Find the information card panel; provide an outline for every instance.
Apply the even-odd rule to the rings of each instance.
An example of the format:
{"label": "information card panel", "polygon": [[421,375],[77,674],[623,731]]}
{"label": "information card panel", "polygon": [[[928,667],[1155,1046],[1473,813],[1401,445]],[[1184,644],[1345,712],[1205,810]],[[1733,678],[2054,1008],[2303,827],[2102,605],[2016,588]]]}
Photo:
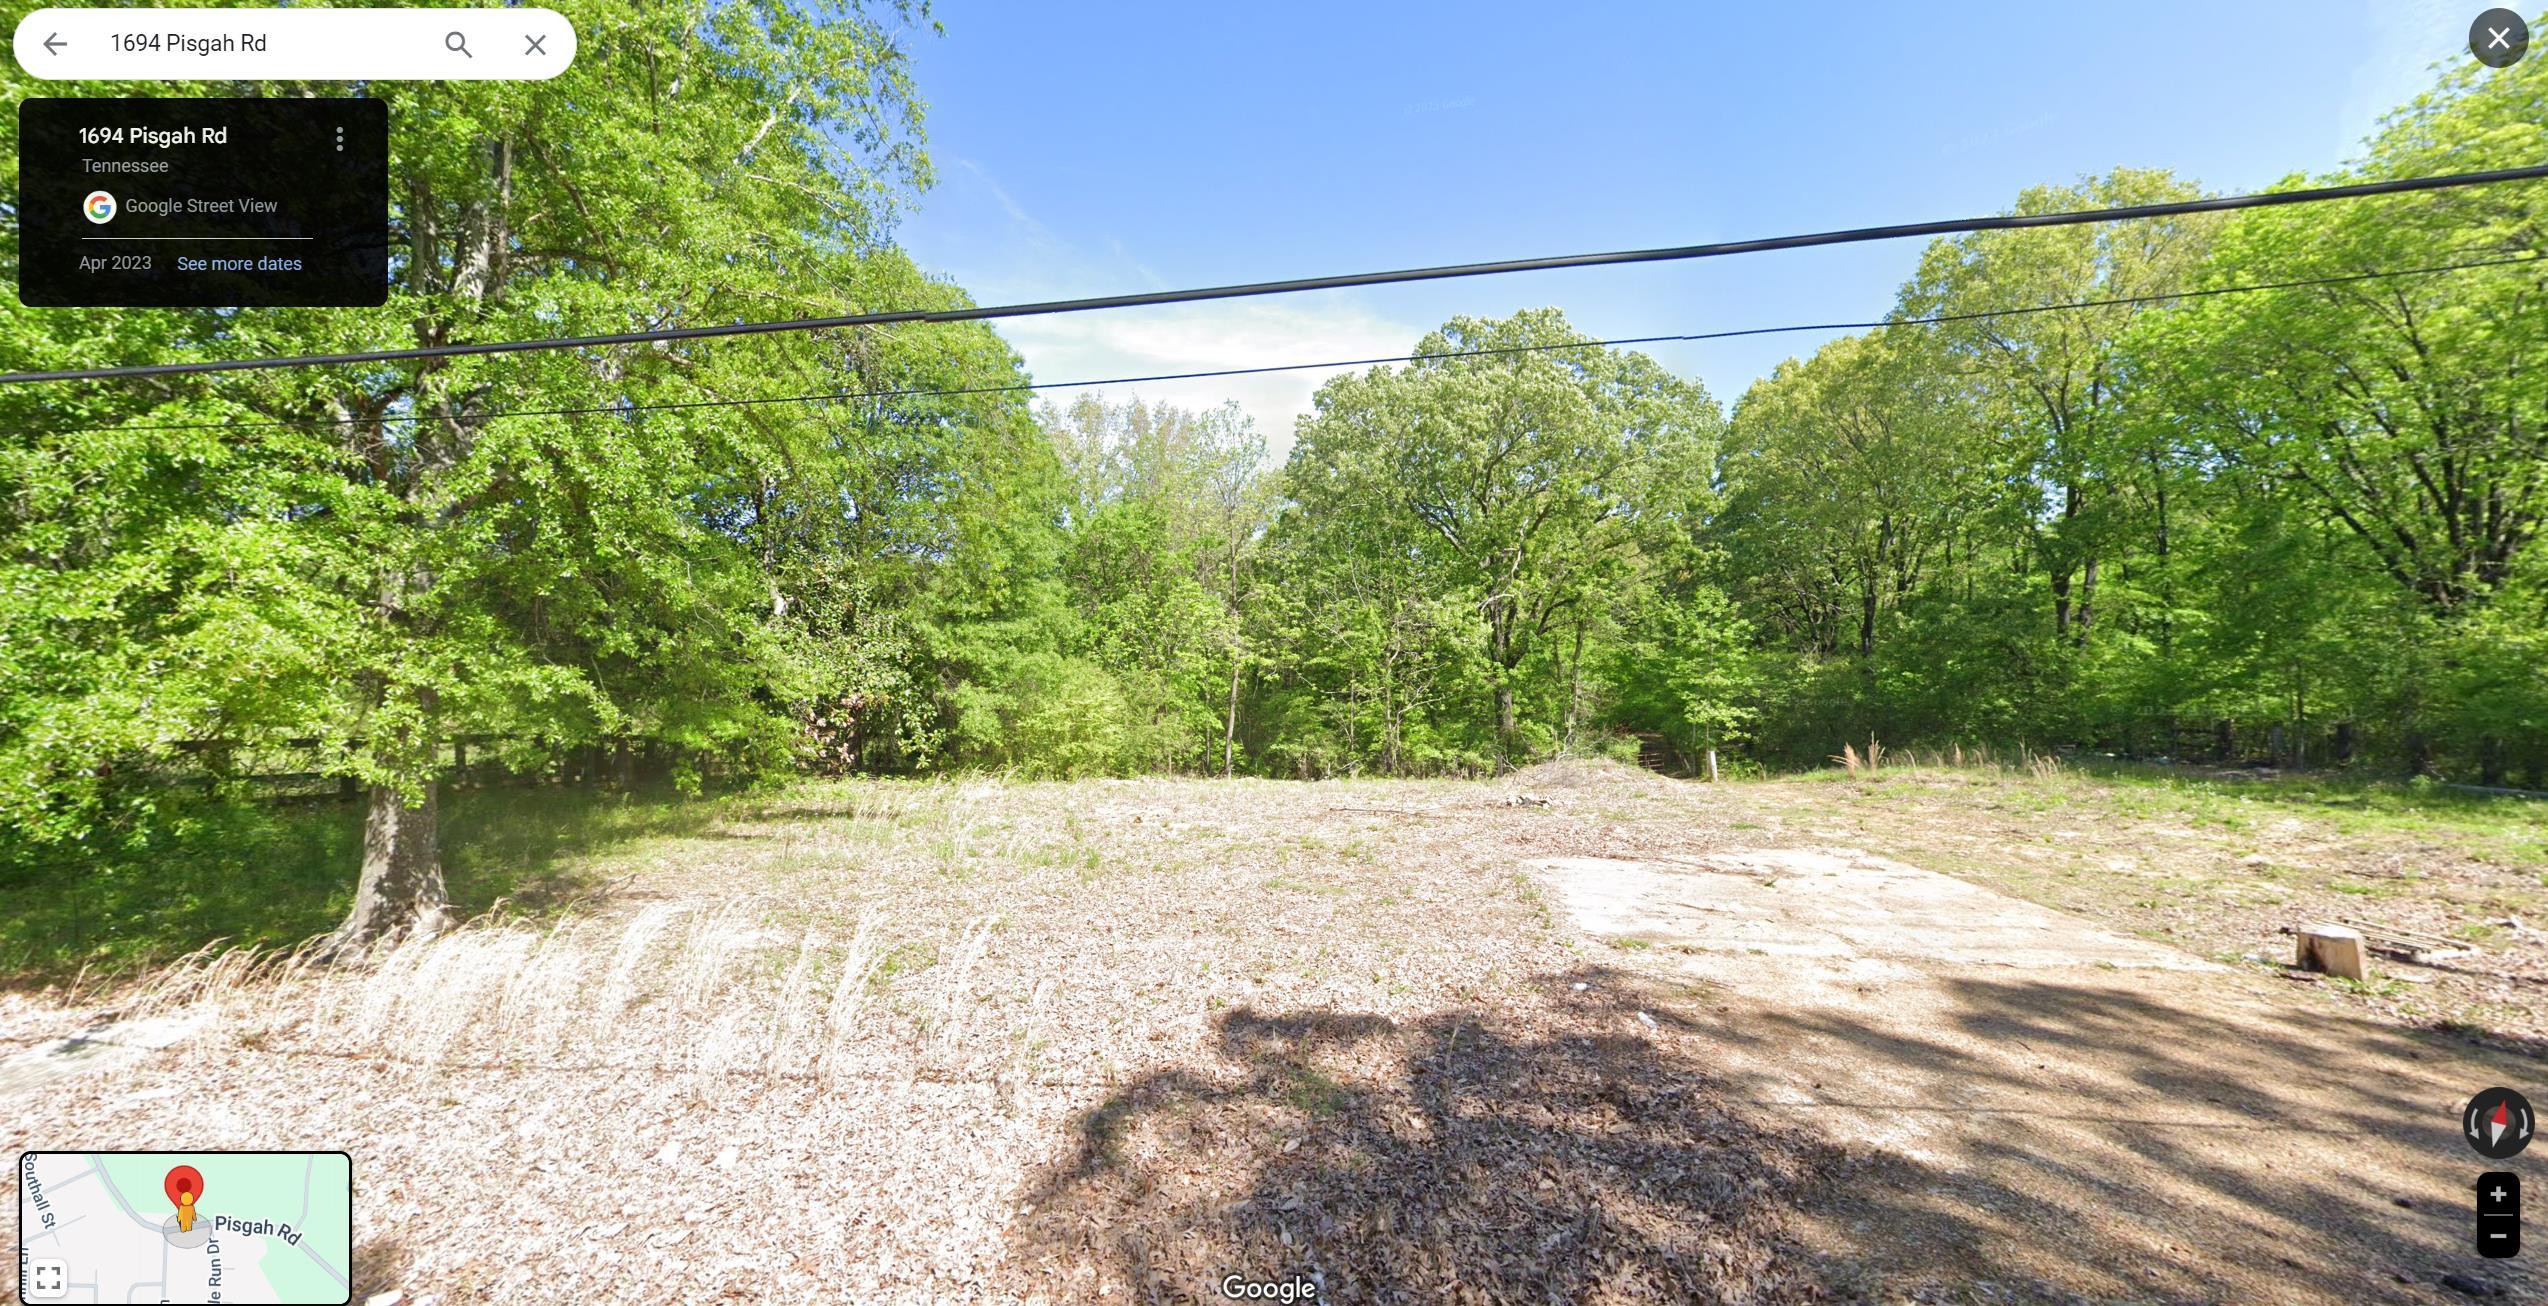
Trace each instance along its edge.
{"label": "information card panel", "polygon": [[387,289],[387,120],[385,103],[374,99],[47,99],[20,103],[20,298],[32,307],[292,306],[365,307],[384,303]]}

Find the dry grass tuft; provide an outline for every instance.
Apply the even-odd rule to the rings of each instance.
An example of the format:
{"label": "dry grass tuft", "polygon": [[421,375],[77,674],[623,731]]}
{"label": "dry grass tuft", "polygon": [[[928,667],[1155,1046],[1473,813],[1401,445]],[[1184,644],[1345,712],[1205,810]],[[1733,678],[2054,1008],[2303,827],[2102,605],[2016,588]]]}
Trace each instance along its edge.
{"label": "dry grass tuft", "polygon": [[1957,741],[1942,749],[1889,749],[1871,735],[1864,753],[1849,744],[1829,759],[1853,778],[1872,775],[1888,768],[1914,772],[1928,770],[1978,771],[2001,774],[2025,774],[2041,781],[2064,773],[2064,765],[2057,755],[2039,752],[2022,743],[2006,754],[1985,744],[1969,748]]}
{"label": "dry grass tuft", "polygon": [[1865,754],[1861,754],[1850,744],[1845,743],[1840,753],[1829,759],[1842,766],[1849,777],[1855,778],[1876,773],[1883,767],[1886,754],[1883,745],[1871,734]]}
{"label": "dry grass tuft", "polygon": [[[157,972],[125,1009],[129,1017],[190,1014],[223,1037],[266,1053],[351,1058],[423,1075],[453,1070],[607,1070],[711,1082],[737,1076],[825,1079],[876,1074],[880,1058],[857,1051],[880,952],[875,922],[863,919],[845,942],[814,928],[781,929],[750,899],[720,903],[655,903],[618,920],[573,920],[544,929],[504,923],[471,925],[390,946],[363,969],[314,967],[304,954],[208,949]],[[960,1042],[967,1002],[959,991],[979,957],[985,922],[966,964],[940,979],[951,991],[936,995],[942,1047]]]}

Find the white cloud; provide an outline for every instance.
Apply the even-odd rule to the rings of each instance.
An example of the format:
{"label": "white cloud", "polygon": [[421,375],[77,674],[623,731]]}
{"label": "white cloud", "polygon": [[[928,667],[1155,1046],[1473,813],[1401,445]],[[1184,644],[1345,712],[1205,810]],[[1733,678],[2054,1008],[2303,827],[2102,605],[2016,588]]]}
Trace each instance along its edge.
{"label": "white cloud", "polygon": [[[1352,303],[1260,300],[1216,302],[1012,319],[998,325],[1040,383],[1399,356],[1411,351],[1429,328],[1391,321]],[[1297,417],[1311,410],[1311,397],[1319,384],[1346,368],[1329,368],[1099,387],[1117,400],[1137,394],[1144,400],[1201,409],[1236,400],[1277,453],[1287,450]],[[1045,390],[1039,395],[1066,404],[1079,390]]]}
{"label": "white cloud", "polygon": [[2380,0],[2370,7],[2369,38],[2364,42],[2362,58],[2351,71],[2341,125],[2340,155],[2348,160],[2361,154],[2362,139],[2375,131],[2378,119],[2432,86],[2440,75],[2434,65],[2470,62],[2466,41],[2468,25],[2483,5],[2462,6],[2441,0]]}
{"label": "white cloud", "polygon": [[1023,231],[1032,244],[1043,247],[1053,247],[1061,244],[1044,224],[1031,214],[979,163],[969,158],[954,156],[951,161],[975,179],[993,199],[1008,220]]}
{"label": "white cloud", "polygon": [[[1431,326],[1390,320],[1363,307],[1347,294],[1331,293],[1310,297],[1212,302],[1002,320],[996,324],[1040,384],[1405,355]],[[1092,256],[1045,224],[979,162],[956,155],[946,176],[958,184],[940,201],[969,203],[1000,236],[955,272],[980,303],[1014,303],[1121,291],[1131,284],[1163,289],[1167,283],[1118,239],[1103,239],[1104,253]],[[1296,419],[1309,411],[1316,386],[1345,368],[1094,386],[1116,400],[1132,397],[1202,410],[1233,400],[1249,415],[1277,457],[1288,450]],[[1066,403],[1082,389],[1039,391],[1040,398]]]}

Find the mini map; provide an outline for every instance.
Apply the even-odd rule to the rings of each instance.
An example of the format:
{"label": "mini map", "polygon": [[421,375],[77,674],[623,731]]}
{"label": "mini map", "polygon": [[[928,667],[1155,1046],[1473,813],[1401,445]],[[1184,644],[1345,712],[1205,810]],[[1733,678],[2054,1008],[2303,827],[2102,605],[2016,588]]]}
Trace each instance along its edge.
{"label": "mini map", "polygon": [[142,1301],[337,1304],[351,1300],[351,1163],[343,1152],[27,1152],[19,1158],[20,1212],[18,1297],[29,1303]]}

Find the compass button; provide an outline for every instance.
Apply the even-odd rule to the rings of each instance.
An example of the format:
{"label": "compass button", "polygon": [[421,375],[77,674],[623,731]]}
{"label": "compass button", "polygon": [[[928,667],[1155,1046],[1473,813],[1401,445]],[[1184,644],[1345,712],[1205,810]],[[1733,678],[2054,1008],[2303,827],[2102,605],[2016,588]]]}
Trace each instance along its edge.
{"label": "compass button", "polygon": [[2470,1148],[2489,1160],[2507,1160],[2526,1149],[2537,1125],[2530,1102],[2521,1094],[2509,1088],[2493,1087],[2484,1090],[2472,1097],[2462,1111],[2460,1125],[2463,1139]]}

